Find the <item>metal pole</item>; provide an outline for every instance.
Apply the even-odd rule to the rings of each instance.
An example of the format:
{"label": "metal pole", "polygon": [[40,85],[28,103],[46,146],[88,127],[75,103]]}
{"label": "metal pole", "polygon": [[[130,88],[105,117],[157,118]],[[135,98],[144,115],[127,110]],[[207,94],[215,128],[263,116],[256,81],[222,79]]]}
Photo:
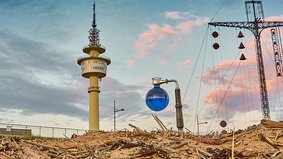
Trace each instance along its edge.
{"label": "metal pole", "polygon": [[67,129],[65,127],[65,136],[66,138],[66,133]]}
{"label": "metal pole", "polygon": [[39,128],[39,136],[41,136],[41,125]]}
{"label": "metal pole", "polygon": [[198,115],[196,116],[197,124],[197,135],[199,135],[199,124]]}
{"label": "metal pole", "polygon": [[178,87],[176,87],[175,92],[176,108],[176,119],[178,131],[181,132],[183,131],[184,123],[183,119],[182,106],[181,101],[180,88]]}
{"label": "metal pole", "polygon": [[114,131],[116,131],[116,113],[115,100],[114,101]]}

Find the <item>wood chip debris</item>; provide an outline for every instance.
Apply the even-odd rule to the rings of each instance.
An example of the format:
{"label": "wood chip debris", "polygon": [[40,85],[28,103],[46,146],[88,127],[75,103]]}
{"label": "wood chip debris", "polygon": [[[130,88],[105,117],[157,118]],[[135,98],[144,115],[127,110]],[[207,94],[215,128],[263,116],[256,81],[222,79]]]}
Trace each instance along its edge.
{"label": "wood chip debris", "polygon": [[185,133],[180,134],[171,130],[167,129],[158,117],[154,115],[154,118],[160,128],[160,130],[150,132],[143,130],[137,126],[130,124],[128,125],[134,130],[130,131],[104,132],[102,131],[92,132],[88,132],[83,135],[75,135],[71,138],[65,139],[59,139],[37,138],[29,139],[14,137],[0,137],[0,158],[7,159],[68,159],[92,159],[96,158],[103,159],[108,159],[112,158],[117,159],[127,158],[154,159],[205,158],[205,159],[254,158],[260,159],[271,158],[283,158],[282,152],[283,148],[283,138],[281,138],[283,130],[283,122],[269,121],[263,120],[261,124],[252,126],[244,130],[239,130],[234,133],[234,146],[232,150],[233,132],[230,132],[221,136],[211,134],[218,134],[210,132],[208,135],[200,136],[189,133]]}

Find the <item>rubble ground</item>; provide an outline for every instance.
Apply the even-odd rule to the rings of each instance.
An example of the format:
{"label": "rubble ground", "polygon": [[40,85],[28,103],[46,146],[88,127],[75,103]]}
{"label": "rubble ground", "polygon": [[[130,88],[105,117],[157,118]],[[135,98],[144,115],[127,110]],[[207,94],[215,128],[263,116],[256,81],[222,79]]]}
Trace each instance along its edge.
{"label": "rubble ground", "polygon": [[168,129],[160,124],[161,130],[149,132],[142,130],[136,126],[129,124],[133,129],[132,131],[102,132],[104,131],[90,132],[80,136],[73,135],[73,138],[67,139],[33,138],[7,137],[2,136],[0,139],[0,159],[47,159],[51,158],[74,159],[91,159],[95,158],[106,159],[112,158],[123,159],[131,158],[150,159],[170,158],[207,159],[219,159],[238,158],[248,158],[267,159],[271,158],[278,159],[283,158],[283,123],[269,120],[262,120],[261,124],[248,127],[247,129],[223,134],[217,137],[212,133],[203,136],[199,136],[186,133],[179,133]]}

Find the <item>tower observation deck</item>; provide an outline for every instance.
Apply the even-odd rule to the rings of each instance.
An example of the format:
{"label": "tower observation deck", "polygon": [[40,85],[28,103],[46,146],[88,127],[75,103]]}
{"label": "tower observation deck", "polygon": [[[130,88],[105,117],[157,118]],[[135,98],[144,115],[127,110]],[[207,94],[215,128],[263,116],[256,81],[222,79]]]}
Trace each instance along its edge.
{"label": "tower observation deck", "polygon": [[107,68],[107,67],[111,62],[112,61],[108,58],[100,56],[105,52],[105,48],[100,44],[99,35],[99,31],[97,28],[96,22],[95,7],[95,3],[94,1],[93,8],[93,18],[92,27],[89,31],[89,45],[83,48],[83,52],[90,55],[86,57],[82,57],[77,60],[77,63],[82,66],[81,67],[82,72],[82,76],[86,78],[89,78],[90,82],[88,90],[89,96],[89,130],[91,131],[95,131],[99,130],[99,91],[100,93],[99,87],[99,83],[98,79],[100,79],[106,76]]}

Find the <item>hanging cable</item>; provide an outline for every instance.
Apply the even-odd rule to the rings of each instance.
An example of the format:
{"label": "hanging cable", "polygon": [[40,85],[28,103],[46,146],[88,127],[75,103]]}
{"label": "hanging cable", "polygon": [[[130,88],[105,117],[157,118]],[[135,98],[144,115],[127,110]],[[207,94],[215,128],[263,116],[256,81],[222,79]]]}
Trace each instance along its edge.
{"label": "hanging cable", "polygon": [[[207,35],[208,30],[209,26],[210,25],[208,25],[203,39],[200,50],[199,51],[196,62],[193,68],[193,72],[192,73],[188,84],[187,85],[183,98],[183,100],[185,99],[188,89],[191,83],[192,79],[196,66],[197,63],[199,59],[200,55],[205,39],[205,38]],[[212,22],[221,9],[222,9],[228,0],[225,0],[220,6],[210,21],[211,22]]]}
{"label": "hanging cable", "polygon": [[183,103],[186,96],[187,92],[192,80],[194,73],[196,69],[196,66],[199,60],[200,55],[203,48],[204,42],[205,42],[207,38],[207,34],[209,27],[209,25],[207,25],[207,28],[205,33],[204,36],[203,40],[201,44],[200,50],[199,50],[197,58],[193,68],[193,70],[188,83],[184,94],[183,96],[183,100],[182,103]]}
{"label": "hanging cable", "polygon": [[[240,53],[239,51],[238,53],[235,57],[231,64],[229,66],[225,73],[223,75],[221,79],[210,95],[208,97],[202,106],[200,110],[197,115],[199,115],[202,111],[203,109],[207,104],[210,99],[215,93],[217,89],[221,84],[223,82],[224,82],[225,77],[227,73],[228,73],[235,62],[237,60],[238,60]],[[194,123],[196,119],[196,115],[194,119],[194,121],[193,119],[189,125],[189,128],[192,124],[193,123]],[[250,43],[251,38],[249,38],[249,40],[244,44],[246,45]]]}
{"label": "hanging cable", "polygon": [[[232,63],[230,64],[228,68],[224,74],[222,78],[212,92],[208,97],[202,106],[200,110],[197,115],[199,115],[202,111],[204,107],[208,102],[217,89],[221,84],[224,80],[227,73],[228,73],[235,62],[237,59],[238,61],[238,54],[234,59]],[[193,119],[189,125],[189,128],[196,120],[196,115],[194,119],[194,121]]]}
{"label": "hanging cable", "polygon": [[[254,99],[252,94],[250,91],[250,100],[252,103],[252,110],[254,110]],[[249,86],[253,86],[252,81],[251,83],[251,78],[248,78],[248,80]],[[250,68],[248,67],[247,66],[248,74],[251,75]],[[252,116],[252,122],[254,120],[254,116]],[[253,90],[253,89],[252,88],[252,90]]]}
{"label": "hanging cable", "polygon": [[203,59],[202,68],[200,80],[199,91],[198,93],[197,104],[195,116],[196,114],[197,116],[199,104],[201,91],[202,89],[202,85],[203,81],[202,83],[203,78],[203,74],[205,62],[207,50],[207,37],[205,43],[206,46],[204,52]]}
{"label": "hanging cable", "polygon": [[218,112],[221,106],[223,101],[224,101],[224,99],[226,96],[228,91],[235,76],[239,68],[241,61],[238,63],[238,65],[233,75],[231,81],[230,79],[229,85],[228,85],[223,97],[219,105],[218,106],[216,111],[208,128],[208,130],[209,130]]}
{"label": "hanging cable", "polygon": [[[240,79],[243,77],[246,77],[245,70],[245,62],[242,62],[244,63],[240,65],[240,77],[242,77],[238,80],[240,80],[241,87],[242,99],[242,105],[244,109],[244,111],[245,113],[249,112],[247,110],[247,104],[248,106],[247,102],[248,100],[246,98],[247,93],[247,89],[244,89],[246,84],[243,82],[247,81],[245,80]],[[237,44],[242,44],[244,40],[242,38],[244,38],[244,33],[243,35],[241,30],[240,30],[237,36],[238,37],[237,40]],[[248,125],[247,123],[248,119],[247,121],[247,117],[245,114],[244,118],[244,123],[245,123],[247,127]],[[241,55],[244,55],[246,50],[245,46],[244,49],[245,50],[240,49]],[[241,37],[241,40],[238,39],[240,39]]]}
{"label": "hanging cable", "polygon": [[[251,110],[255,110],[254,101],[253,95],[251,91],[248,91],[249,99],[246,100],[251,101],[251,108],[252,106]],[[249,87],[253,87],[254,83],[253,85],[252,79],[253,80],[252,78],[248,78],[248,83]],[[250,65],[246,65],[247,67],[247,74],[250,75],[252,74],[250,70],[251,65],[250,67]],[[248,39],[247,43],[244,44],[247,46],[248,46],[250,42],[251,38],[251,36],[250,36],[246,39]],[[253,114],[250,116],[252,117],[252,121],[254,121],[254,119],[255,115]],[[246,34],[246,30],[243,30],[244,34],[245,36]],[[255,90],[252,88],[250,89],[248,90]]]}
{"label": "hanging cable", "polygon": [[[240,78],[241,82],[240,81],[241,87],[242,99],[242,103],[244,108],[244,112],[247,112],[246,107],[246,103],[244,90],[247,90],[245,89],[244,89],[244,85],[242,80]],[[243,65],[241,65],[240,72],[241,77],[242,77],[246,74],[243,73]],[[246,115],[245,117],[244,115],[245,121],[246,126],[248,126],[247,121]]]}
{"label": "hanging cable", "polygon": [[[220,82],[222,76],[221,75],[221,70],[219,67],[217,68],[216,69],[217,74],[215,79],[216,79]],[[222,61],[222,50],[220,47],[219,55],[220,53],[220,58],[218,54],[217,55],[217,59],[218,61]],[[217,103],[220,102],[221,98],[221,94],[218,94],[216,90],[216,95]],[[221,37],[219,39],[219,43],[222,44]],[[218,31],[220,32],[220,27],[218,27]]]}
{"label": "hanging cable", "polygon": [[221,9],[222,9],[228,0],[225,0],[222,4],[221,6],[220,4],[220,6],[213,17],[210,21],[211,22],[212,22]]}

